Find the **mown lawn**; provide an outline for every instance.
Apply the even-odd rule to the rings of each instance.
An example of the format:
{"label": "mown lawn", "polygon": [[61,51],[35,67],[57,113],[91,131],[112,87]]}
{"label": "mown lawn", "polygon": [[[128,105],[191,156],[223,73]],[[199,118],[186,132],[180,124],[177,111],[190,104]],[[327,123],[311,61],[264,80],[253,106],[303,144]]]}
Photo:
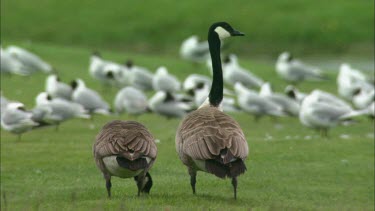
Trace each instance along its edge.
{"label": "mown lawn", "polygon": [[44,0],[35,0],[31,2],[27,0],[1,0],[1,40],[28,40],[73,45],[102,47],[120,49],[126,51],[159,52],[177,53],[175,46],[179,46],[181,41],[194,33],[206,40],[208,26],[217,21],[227,21],[248,35],[243,38],[247,42],[237,41],[232,41],[231,46],[241,46],[240,51],[253,54],[275,55],[286,49],[296,52],[311,53],[342,53],[349,52],[373,54],[374,21],[374,1],[366,0],[361,1],[323,0],[307,1],[289,0],[267,1],[242,1],[238,0],[226,1],[205,0],[207,1],[194,0],[179,2],[167,0],[146,2],[140,1],[129,1],[113,0],[109,1],[91,0],[72,1]]}
{"label": "mown lawn", "polygon": [[[105,182],[95,165],[91,149],[94,138],[103,124],[114,119],[134,119],[126,114],[119,116],[95,116],[93,121],[76,119],[63,123],[57,132],[54,128],[45,128],[25,133],[20,141],[12,134],[1,129],[1,210],[125,210],[129,209],[148,210],[230,210],[331,210],[374,210],[374,122],[366,118],[358,119],[356,124],[348,126],[340,126],[331,130],[329,138],[322,138],[314,131],[304,127],[294,118],[273,119],[266,117],[256,123],[250,115],[240,113],[231,115],[241,124],[250,147],[250,155],[246,162],[249,171],[239,177],[238,200],[233,200],[232,187],[229,180],[222,180],[204,173],[198,173],[197,182],[197,195],[192,195],[187,170],[179,160],[175,151],[174,136],[180,119],[169,119],[153,114],[145,114],[135,119],[146,125],[155,137],[159,139],[157,160],[151,171],[154,182],[154,186],[149,196],[136,197],[136,186],[133,180],[113,179],[113,199],[106,198]],[[116,89],[104,92],[101,86],[88,76],[88,58],[92,50],[88,48],[34,43],[20,43],[36,52],[56,67],[63,81],[68,82],[77,77],[84,79],[88,86],[100,91],[108,102],[112,102]],[[121,62],[130,57],[136,62],[153,70],[160,65],[164,65],[181,79],[194,72],[209,75],[204,66],[194,66],[176,57],[163,56],[152,54],[133,54],[107,50],[102,52],[103,57]],[[34,98],[43,89],[46,75],[36,74],[29,77],[1,76],[1,90],[6,97],[24,102],[28,108],[33,108]],[[282,91],[286,84],[275,76],[272,63],[249,59],[245,59],[242,63],[258,75],[274,84],[277,91]],[[309,91],[316,87],[335,93],[337,84],[332,80],[320,83],[312,82],[301,84],[300,90]],[[332,71],[331,76],[336,77]]]}

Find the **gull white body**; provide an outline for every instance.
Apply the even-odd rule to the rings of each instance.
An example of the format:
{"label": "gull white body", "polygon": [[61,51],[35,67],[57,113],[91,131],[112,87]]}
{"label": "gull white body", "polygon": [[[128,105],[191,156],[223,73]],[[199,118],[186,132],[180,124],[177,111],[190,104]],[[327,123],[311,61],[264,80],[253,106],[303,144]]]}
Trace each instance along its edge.
{"label": "gull white body", "polygon": [[208,43],[207,41],[199,42],[198,37],[199,36],[193,35],[191,36],[185,40],[183,42],[180,48],[180,54],[183,59],[194,62],[204,62],[208,57],[209,59],[209,48]]}
{"label": "gull white body", "polygon": [[4,130],[17,134],[20,134],[32,129],[34,127],[39,125],[38,123],[32,120],[33,113],[23,110],[19,110],[25,106],[21,103],[13,102],[7,105],[6,109],[2,112],[1,119],[1,125]]}
{"label": "gull white body", "polygon": [[239,65],[237,56],[231,53],[228,57],[228,61],[223,62],[223,74],[224,82],[229,83],[227,84],[233,85],[237,82],[241,83],[245,86],[249,88],[258,88],[264,83],[263,80],[252,73],[248,70],[244,68]]}
{"label": "gull white body", "polygon": [[107,102],[105,102],[99,94],[95,91],[86,87],[84,82],[80,79],[76,79],[78,86],[73,90],[72,98],[72,102],[73,101],[80,104],[87,110],[91,113],[96,113],[108,115],[110,112],[109,110],[110,108]]}
{"label": "gull white body", "polygon": [[291,55],[287,52],[283,52],[278,58],[277,62],[276,63],[276,71],[277,73],[282,79],[295,83],[301,82],[305,80],[320,80],[324,78],[322,74],[322,72],[319,68],[308,65],[296,59],[291,59]]}
{"label": "gull white body", "polygon": [[177,78],[177,77],[169,73],[166,67],[162,66],[157,69],[152,81],[153,89],[156,91],[163,91],[173,93],[179,91],[181,88],[181,84]]}
{"label": "gull white body", "polygon": [[116,95],[114,102],[114,106],[115,110],[117,113],[121,113],[126,112],[130,114],[140,114],[145,112],[147,108],[148,104],[146,95],[140,90],[137,89],[133,87],[125,87],[120,90]]}
{"label": "gull white body", "polygon": [[167,93],[162,91],[158,91],[150,98],[149,103],[149,108],[154,112],[164,116],[171,117],[182,117],[186,115],[188,111],[192,109],[192,107],[190,103],[181,102],[175,99],[168,99]]}
{"label": "gull white body", "polygon": [[280,116],[285,116],[281,106],[263,97],[258,95],[255,91],[247,89],[247,88],[240,83],[236,83],[234,88],[237,95],[237,100],[240,107],[243,111],[250,113],[258,117],[265,115]]}
{"label": "gull white body", "polygon": [[17,46],[8,46],[6,50],[11,55],[22,63],[27,70],[29,75],[30,74],[34,72],[41,71],[45,73],[51,73],[53,70],[52,66],[43,60],[38,56],[37,55]]}
{"label": "gull white body", "polygon": [[46,89],[45,87],[46,92],[54,98],[63,98],[67,100],[71,100],[72,90],[71,86],[62,82],[59,81],[57,75],[50,75],[47,77],[46,84]]}

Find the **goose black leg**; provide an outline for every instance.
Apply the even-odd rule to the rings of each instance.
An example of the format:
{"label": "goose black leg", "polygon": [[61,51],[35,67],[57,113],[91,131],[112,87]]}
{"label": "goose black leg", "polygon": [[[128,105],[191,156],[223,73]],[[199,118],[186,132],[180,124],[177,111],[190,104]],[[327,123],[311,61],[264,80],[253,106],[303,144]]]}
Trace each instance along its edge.
{"label": "goose black leg", "polygon": [[234,190],[234,199],[237,199],[237,177],[233,177],[232,179],[232,183]]}
{"label": "goose black leg", "polygon": [[137,186],[138,190],[137,196],[140,196],[140,194],[143,188],[144,184],[144,180],[145,176],[143,175],[138,175],[140,176],[135,176],[134,178],[136,181]]}
{"label": "goose black leg", "polygon": [[195,186],[196,182],[196,176],[197,172],[194,170],[190,168],[189,169],[190,178],[190,182],[192,189],[194,195],[196,192]]}
{"label": "goose black leg", "polygon": [[109,176],[105,176],[106,183],[106,187],[109,199],[110,197],[111,199],[111,185],[112,187],[111,181],[111,177]]}

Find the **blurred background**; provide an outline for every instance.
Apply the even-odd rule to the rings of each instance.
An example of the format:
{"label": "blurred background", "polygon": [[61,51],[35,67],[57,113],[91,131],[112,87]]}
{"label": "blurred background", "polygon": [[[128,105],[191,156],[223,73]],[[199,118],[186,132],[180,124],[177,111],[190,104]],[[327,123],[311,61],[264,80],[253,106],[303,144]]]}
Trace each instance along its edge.
{"label": "blurred background", "polygon": [[193,34],[197,35],[206,40],[208,26],[215,21],[224,20],[246,33],[246,38],[239,40],[234,39],[230,45],[236,47],[241,53],[251,56],[274,58],[282,51],[287,50],[297,54],[320,56],[333,54],[338,55],[350,55],[368,60],[374,57],[374,29],[373,25],[374,17],[374,1],[367,0],[359,1],[345,1],[339,0],[325,1],[321,0],[309,1],[288,0],[268,1],[216,1],[212,0],[202,1],[194,0],[177,2],[168,0],[154,1],[110,1],[88,0],[75,1],[37,0],[33,1],[25,0],[1,0],[1,38],[2,44],[10,42],[23,41],[51,43],[62,45],[83,46],[95,49],[113,49],[129,52],[178,55],[178,51],[182,40]]}

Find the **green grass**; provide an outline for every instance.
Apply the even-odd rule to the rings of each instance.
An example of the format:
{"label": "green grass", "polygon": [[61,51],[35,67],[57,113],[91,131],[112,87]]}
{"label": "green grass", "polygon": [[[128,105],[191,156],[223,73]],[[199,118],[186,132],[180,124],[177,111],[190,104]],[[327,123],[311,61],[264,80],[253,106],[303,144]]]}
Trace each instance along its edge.
{"label": "green grass", "polygon": [[[158,157],[151,171],[154,181],[154,185],[149,196],[136,197],[136,185],[132,179],[113,178],[112,199],[106,197],[105,182],[95,164],[92,154],[92,143],[101,126],[113,119],[135,119],[125,114],[120,116],[95,116],[93,121],[76,119],[63,123],[57,132],[52,127],[26,132],[18,142],[16,136],[5,131],[1,130],[1,210],[133,210],[247,210],[251,209],[258,210],[373,210],[374,202],[374,133],[373,122],[365,118],[359,119],[359,123],[349,126],[340,126],[331,130],[329,139],[321,138],[316,132],[303,126],[294,118],[281,118],[276,122],[269,118],[262,118],[259,123],[255,123],[249,114],[232,114],[242,127],[250,147],[250,154],[246,162],[249,171],[239,177],[238,200],[233,200],[232,187],[229,180],[222,180],[199,171],[197,179],[197,195],[192,194],[186,167],[180,162],[175,151],[174,138],[179,119],[168,120],[155,114],[140,115],[136,120],[146,125],[154,136],[162,141],[158,145]],[[88,76],[88,58],[92,49],[80,47],[74,47],[33,43],[17,43],[36,52],[56,67],[63,81],[67,82],[77,77],[84,79],[89,87],[100,90],[100,85]],[[181,79],[194,72],[208,74],[204,66],[194,66],[175,57],[155,55],[127,54],[109,50],[101,52],[105,58],[121,61],[131,56],[136,62],[153,70],[160,65],[165,65]],[[1,89],[8,98],[24,102],[29,109],[34,106],[34,97],[44,89],[45,75],[41,73],[28,77],[12,76],[1,76]],[[242,59],[241,63],[272,83],[277,91],[281,91],[286,84],[274,75],[273,64],[257,60],[253,61]],[[301,84],[300,90],[308,91],[316,87],[335,93],[336,89],[334,80],[320,83],[308,82]],[[108,102],[112,102],[116,89],[105,93],[101,92]],[[342,133],[349,137],[343,139]]]}
{"label": "green grass", "polygon": [[232,46],[244,46],[240,50],[249,54],[276,54],[287,49],[294,52],[315,53],[327,52],[331,53],[360,52],[373,55],[374,19],[374,1],[367,0],[359,1],[325,0],[306,1],[290,0],[268,1],[222,1],[218,2],[213,0],[203,1],[195,0],[179,2],[167,0],[146,2],[140,1],[112,1],[84,0],[80,1],[36,0],[31,2],[27,0],[1,0],[1,41],[14,40],[28,40],[73,45],[88,46],[94,48],[110,47],[127,51],[178,53],[178,47],[182,40],[191,35],[196,34],[205,39],[207,35],[207,27],[214,22],[224,20],[230,22],[233,26],[246,33],[245,41],[232,41]]}

